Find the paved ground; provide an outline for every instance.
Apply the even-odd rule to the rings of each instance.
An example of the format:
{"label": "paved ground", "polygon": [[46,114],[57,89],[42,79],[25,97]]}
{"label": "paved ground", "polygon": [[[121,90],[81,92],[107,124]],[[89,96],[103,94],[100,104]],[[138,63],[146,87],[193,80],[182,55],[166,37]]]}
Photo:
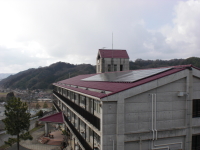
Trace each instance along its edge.
{"label": "paved ground", "polygon": [[60,146],[56,146],[44,144],[39,143],[38,140],[42,135],[44,132],[44,127],[32,133],[33,139],[34,140],[30,140],[22,141],[21,140],[20,145],[28,149],[35,150],[60,150]]}
{"label": "paved ground", "polygon": [[54,138],[52,138],[46,143],[49,145],[59,145],[60,146],[63,141],[64,137],[62,134],[62,131],[58,130],[54,131],[53,132],[52,130],[51,135],[53,135]]}
{"label": "paved ground", "polygon": [[[17,150],[17,144],[14,144],[13,146],[5,150]],[[25,148],[20,145],[19,149],[22,150],[31,150],[26,148]]]}

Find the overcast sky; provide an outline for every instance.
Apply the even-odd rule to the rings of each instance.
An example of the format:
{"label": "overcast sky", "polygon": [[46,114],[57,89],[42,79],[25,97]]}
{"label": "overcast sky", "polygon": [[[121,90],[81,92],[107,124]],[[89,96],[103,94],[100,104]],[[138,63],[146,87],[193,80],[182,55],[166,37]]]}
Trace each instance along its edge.
{"label": "overcast sky", "polygon": [[138,58],[155,60],[156,59],[163,59],[167,60],[177,58],[186,58],[194,56],[200,57],[200,0],[109,0],[12,0],[0,0],[0,73],[16,73],[31,68],[35,68],[47,66],[53,63],[60,61],[76,64],[87,63],[94,64],[98,50],[104,47],[108,49],[112,48],[112,31],[113,33],[113,49],[127,49],[130,59],[134,61]]}

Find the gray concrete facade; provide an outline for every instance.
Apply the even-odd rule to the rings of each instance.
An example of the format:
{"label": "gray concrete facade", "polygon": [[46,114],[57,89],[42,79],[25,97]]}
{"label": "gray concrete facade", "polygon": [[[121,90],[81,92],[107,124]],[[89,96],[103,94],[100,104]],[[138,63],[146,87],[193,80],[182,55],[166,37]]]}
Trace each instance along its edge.
{"label": "gray concrete facade", "polygon": [[[166,149],[175,150],[179,149],[190,150],[192,146],[192,135],[200,134],[200,118],[192,118],[192,103],[193,99],[200,99],[200,71],[192,68],[194,70],[185,70],[142,85],[116,94],[109,97],[104,98],[102,107],[103,111],[103,132],[102,130],[103,141],[102,145],[104,150],[116,149],[117,150],[141,150]],[[180,91],[184,95],[177,96]]]}

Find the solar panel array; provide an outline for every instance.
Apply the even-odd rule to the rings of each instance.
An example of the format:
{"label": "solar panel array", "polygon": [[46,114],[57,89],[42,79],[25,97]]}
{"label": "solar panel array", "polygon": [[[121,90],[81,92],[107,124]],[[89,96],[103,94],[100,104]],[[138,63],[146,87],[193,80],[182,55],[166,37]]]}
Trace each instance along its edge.
{"label": "solar panel array", "polygon": [[159,69],[155,69],[139,70],[126,71],[120,72],[112,72],[108,73],[110,72],[95,75],[81,80],[85,81],[100,81],[117,82],[135,82],[135,81],[143,79],[159,73],[172,69],[170,68],[157,68]]}

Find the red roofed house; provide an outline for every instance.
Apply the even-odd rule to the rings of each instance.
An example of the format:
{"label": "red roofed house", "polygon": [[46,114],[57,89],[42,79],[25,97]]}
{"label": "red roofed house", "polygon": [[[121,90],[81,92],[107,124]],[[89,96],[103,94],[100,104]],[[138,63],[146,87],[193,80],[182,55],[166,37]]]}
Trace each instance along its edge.
{"label": "red roofed house", "polygon": [[[54,105],[58,111],[63,112],[64,116],[64,122],[68,131],[70,131],[71,137],[73,141],[71,146],[73,150],[159,150],[199,150],[200,142],[200,69],[190,65],[183,65],[181,66],[174,66],[159,68],[111,72],[83,75],[81,75],[54,83]],[[98,57],[100,59],[113,56],[118,57],[119,55],[112,54],[106,50],[99,50]],[[123,56],[128,60],[128,56],[123,52]]]}
{"label": "red roofed house", "polygon": [[124,71],[129,70],[129,57],[126,50],[122,50],[104,49],[99,49],[97,56],[96,68],[96,72],[99,73],[109,72],[118,71]]}

